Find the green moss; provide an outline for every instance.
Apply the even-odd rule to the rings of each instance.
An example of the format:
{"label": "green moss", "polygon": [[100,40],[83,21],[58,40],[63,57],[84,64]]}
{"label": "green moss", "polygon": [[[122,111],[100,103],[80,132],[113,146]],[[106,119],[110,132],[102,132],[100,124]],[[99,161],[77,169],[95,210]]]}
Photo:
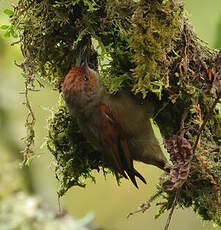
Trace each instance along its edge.
{"label": "green moss", "polygon": [[169,87],[170,82],[169,79],[169,67],[172,61],[168,55],[174,50],[178,40],[180,40],[181,29],[183,17],[182,18],[183,11],[182,7],[172,1],[165,1],[161,3],[157,1],[141,1],[133,16],[132,23],[132,30],[130,36],[130,47],[135,51],[134,60],[136,66],[133,72],[134,81],[133,90],[137,93],[141,92],[144,98],[150,92],[157,94],[160,99],[163,90]]}
{"label": "green moss", "polygon": [[101,171],[105,174],[111,172],[110,168],[105,168],[104,162],[103,164],[101,153],[94,151],[92,147],[82,135],[79,130],[77,123],[72,119],[65,106],[63,101],[55,113],[53,112],[52,118],[49,121],[49,132],[47,144],[50,151],[54,156],[56,161],[56,176],[60,182],[60,188],[58,192],[58,196],[62,196],[70,187],[75,186],[85,187],[87,179],[91,179],[95,183],[95,178],[93,175],[93,171]]}
{"label": "green moss", "polygon": [[[96,69],[98,68],[97,51],[100,50],[99,55],[99,60],[105,58],[107,54],[110,58],[109,66],[105,68],[100,68],[100,75],[111,92],[117,92],[129,78],[129,68],[133,66],[132,60],[132,54],[128,45],[128,28],[130,24],[130,19],[133,14],[134,8],[136,4],[132,1],[109,1],[101,0],[90,1],[86,0],[54,1],[42,0],[36,1],[20,0],[14,10],[14,14],[11,19],[13,26],[17,29],[21,42],[21,48],[25,60],[22,66],[27,84],[30,89],[35,89],[35,83],[37,82],[41,85],[48,81],[55,88],[59,89],[64,77],[72,64],[73,66],[83,45],[87,44],[89,49],[89,58],[90,66]],[[56,173],[61,183],[61,188],[58,195],[63,195],[71,186],[85,186],[87,177],[95,181],[92,175],[92,169],[100,170],[101,167],[105,172],[111,172],[112,169],[104,168],[100,153],[95,152],[85,139],[80,132],[76,121],[71,118],[65,106],[61,105],[49,123],[48,147],[50,151],[55,157],[57,164]],[[33,125],[27,124],[28,137],[33,145],[34,135],[30,136],[29,131],[33,131]],[[96,51],[92,46],[92,39],[96,41],[97,45]],[[32,152],[30,148],[28,152],[29,157]]]}
{"label": "green moss", "polygon": [[[200,147],[200,151],[198,153],[194,158],[192,162],[192,168],[189,177],[187,181],[184,185],[182,189],[178,200],[178,204],[182,207],[192,207],[194,211],[200,215],[203,220],[212,221],[221,227],[221,215],[220,217],[221,209],[221,201],[220,199],[221,195],[221,191],[220,187],[221,183],[220,175],[221,169],[221,149],[214,146],[208,147],[208,141],[204,140],[204,144]],[[174,193],[168,193],[164,196],[167,200],[161,209],[166,210],[171,208],[173,199],[174,197]],[[168,180],[165,177],[161,182]]]}
{"label": "green moss", "polygon": [[[21,41],[20,43],[25,60],[23,66],[24,73],[27,89],[34,88],[36,82],[48,82],[55,88],[59,88],[70,67],[75,64],[78,55],[84,45],[88,45],[90,66],[99,71],[100,76],[111,93],[119,91],[122,87],[126,87],[139,97],[142,104],[144,98],[151,101],[155,107],[155,113],[154,120],[158,125],[164,138],[169,138],[181,131],[193,146],[201,124],[210,110],[215,98],[214,93],[219,84],[221,74],[218,67],[221,57],[218,57],[217,52],[206,47],[204,43],[198,39],[184,15],[183,5],[179,1],[143,0],[139,1],[125,0],[121,1],[115,0],[74,0],[56,1],[40,0],[36,1],[20,0],[15,8],[12,18],[13,28],[17,28]],[[49,123],[48,148],[55,157],[57,165],[56,172],[61,184],[60,197],[72,186],[85,186],[87,177],[95,181],[92,172],[96,170],[113,171],[104,165],[101,153],[95,152],[80,132],[76,121],[71,118],[63,102]],[[202,134],[202,142],[193,161],[188,181],[184,184],[179,201],[180,205],[187,207],[191,206],[206,220],[213,220],[220,225],[220,191],[216,190],[214,183],[220,185],[220,128],[221,121],[220,112],[217,108],[212,114]],[[171,207],[174,194],[167,193],[167,203],[161,210],[165,210]]]}

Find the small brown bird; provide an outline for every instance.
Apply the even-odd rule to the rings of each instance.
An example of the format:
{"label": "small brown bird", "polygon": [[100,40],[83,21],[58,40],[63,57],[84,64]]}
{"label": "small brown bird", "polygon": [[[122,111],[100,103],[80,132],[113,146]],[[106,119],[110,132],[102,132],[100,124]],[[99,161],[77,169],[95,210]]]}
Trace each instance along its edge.
{"label": "small brown bird", "polygon": [[81,130],[83,134],[96,150],[103,154],[105,161],[115,169],[116,175],[119,173],[124,177],[131,180],[136,187],[138,187],[135,177],[146,183],[143,177],[134,167],[133,161],[135,160],[154,165],[162,169],[167,165],[167,161],[156,138],[150,120],[153,112],[151,103],[139,104],[129,93],[124,90],[115,95],[108,93],[98,75],[95,71],[89,68],[85,53],[79,66],[73,67],[65,77],[63,87],[64,97],[68,108],[73,118],[77,119]]}

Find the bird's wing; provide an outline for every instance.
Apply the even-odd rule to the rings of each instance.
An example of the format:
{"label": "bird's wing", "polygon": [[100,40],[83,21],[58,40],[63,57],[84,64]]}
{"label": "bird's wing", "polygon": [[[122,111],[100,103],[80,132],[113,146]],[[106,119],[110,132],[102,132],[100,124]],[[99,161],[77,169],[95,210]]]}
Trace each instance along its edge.
{"label": "bird's wing", "polygon": [[126,178],[130,177],[130,179],[137,188],[137,183],[135,177],[136,176],[145,183],[147,183],[146,182],[142,175],[134,168],[133,161],[128,145],[127,139],[123,129],[122,129],[119,117],[117,113],[111,110],[110,106],[107,105],[103,103],[100,106],[101,124],[102,126],[103,140],[105,147],[106,153],[109,154],[109,158],[111,158],[113,163],[114,163],[116,169],[120,174]]}

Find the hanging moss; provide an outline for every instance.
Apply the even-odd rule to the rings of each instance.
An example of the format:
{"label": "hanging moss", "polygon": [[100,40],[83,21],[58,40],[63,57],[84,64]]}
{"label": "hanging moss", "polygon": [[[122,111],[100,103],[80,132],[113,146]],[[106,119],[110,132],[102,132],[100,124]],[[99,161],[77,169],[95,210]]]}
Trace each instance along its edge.
{"label": "hanging moss", "polygon": [[[164,138],[168,139],[177,134],[182,134],[193,147],[196,142],[199,132],[198,131],[209,113],[214,101],[220,96],[221,56],[218,52],[210,49],[198,39],[184,14],[183,4],[176,0],[143,0],[139,1],[125,0],[121,1],[115,0],[64,0],[40,0],[36,1],[20,0],[15,8],[12,23],[19,33],[21,47],[25,60],[21,67],[23,68],[26,85],[26,97],[30,89],[35,89],[36,81],[41,85],[46,81],[59,90],[65,75],[76,60],[77,55],[85,44],[89,47],[89,65],[98,71],[108,90],[112,93],[119,91],[123,86],[135,93],[140,101],[149,100],[155,105],[155,115],[153,119],[159,127]],[[220,109],[216,108],[211,113],[201,134],[201,141],[197,146],[190,170],[189,178],[183,186],[178,202],[182,206],[187,207],[191,206],[206,220],[211,220],[220,225],[220,185],[221,157],[220,153],[221,125]],[[91,171],[103,169],[106,173],[113,170],[105,166],[100,153],[94,151],[93,149],[80,133],[77,122],[72,120],[64,104],[60,103],[49,123],[48,148],[55,158],[57,164],[56,173],[61,183],[60,196],[73,186],[85,186],[87,178],[95,180]],[[163,194],[167,201],[160,211],[171,208],[174,192],[168,192]],[[29,140],[32,145],[34,139],[33,128],[34,123],[27,123],[29,134]],[[163,184],[169,177],[165,175],[162,179],[161,191],[163,188]],[[26,103],[31,115],[33,115],[29,102]]]}
{"label": "hanging moss", "polygon": [[170,83],[169,78],[169,68],[173,60],[170,54],[175,48],[176,44],[180,39],[183,23],[183,6],[173,2],[174,1],[163,1],[162,3],[158,1],[143,1],[142,0],[134,13],[132,20],[132,30],[130,36],[130,46],[135,52],[134,60],[137,65],[133,71],[134,82],[133,89],[136,93],[142,93],[143,97],[146,97],[147,93],[151,92],[157,94],[160,99],[163,90],[169,87]]}
{"label": "hanging moss", "polygon": [[62,101],[57,112],[53,112],[53,116],[49,121],[49,132],[47,144],[49,150],[54,156],[56,160],[56,170],[55,170],[57,179],[60,181],[60,188],[57,195],[62,196],[70,188],[74,186],[86,187],[86,179],[90,179],[95,183],[95,178],[93,175],[93,170],[100,171],[101,169],[104,174],[112,172],[112,169],[106,169],[104,164],[100,153],[93,150],[87,141],[80,132],[77,123],[73,120],[64,104],[64,101]]}
{"label": "hanging moss", "polygon": [[[133,66],[131,59],[132,55],[128,46],[128,39],[127,30],[136,4],[132,1],[99,1],[49,1],[45,0],[39,1],[31,1],[21,0],[15,8],[12,20],[13,25],[18,31],[21,42],[22,53],[25,58],[24,64],[21,65],[29,89],[35,89],[37,81],[41,86],[46,82],[50,82],[51,85],[59,90],[65,75],[71,66],[75,63],[77,54],[83,45],[87,44],[90,50],[89,55],[90,66],[95,69],[98,68],[98,63],[96,51],[92,45],[92,37],[96,42],[99,50],[100,60],[108,54],[111,59],[108,67],[100,70],[102,77],[110,91],[116,92],[129,77],[128,68]],[[57,164],[56,173],[62,185],[58,195],[63,195],[69,188],[76,185],[85,187],[87,178],[95,179],[91,174],[93,169],[97,170],[101,169],[106,173],[111,172],[113,170],[104,166],[100,154],[96,153],[83,137],[80,133],[76,121],[73,122],[64,104],[58,105],[58,110],[49,121],[49,125],[48,148],[55,157]],[[28,132],[27,143],[30,143],[25,154],[29,156],[24,156],[27,161],[32,154],[31,147],[34,141],[34,134],[33,123],[27,123]],[[31,104],[27,103],[29,109]],[[32,117],[33,113],[31,110],[30,114]],[[28,88],[26,92],[28,94]]]}

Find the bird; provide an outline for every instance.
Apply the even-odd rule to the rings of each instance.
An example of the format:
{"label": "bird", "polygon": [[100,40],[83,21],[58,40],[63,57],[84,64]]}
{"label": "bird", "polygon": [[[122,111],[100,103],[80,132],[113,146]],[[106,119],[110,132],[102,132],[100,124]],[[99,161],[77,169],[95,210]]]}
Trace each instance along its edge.
{"label": "bird", "polygon": [[134,161],[139,161],[144,163],[153,165],[161,169],[166,171],[168,163],[166,158],[163,153],[158,140],[155,135],[151,122],[153,115],[153,105],[149,102],[139,103],[128,90],[124,89],[115,94],[109,93],[99,76],[98,72],[90,68],[88,64],[86,51],[81,53],[78,63],[70,68],[69,72],[65,75],[63,83],[63,95],[68,109],[72,117],[77,120],[81,132],[92,146],[95,149],[102,154],[104,161],[113,168],[116,176],[120,175],[127,179],[130,179],[136,188],[139,188],[136,179],[139,178],[142,182],[146,184],[146,179],[134,168]]}

